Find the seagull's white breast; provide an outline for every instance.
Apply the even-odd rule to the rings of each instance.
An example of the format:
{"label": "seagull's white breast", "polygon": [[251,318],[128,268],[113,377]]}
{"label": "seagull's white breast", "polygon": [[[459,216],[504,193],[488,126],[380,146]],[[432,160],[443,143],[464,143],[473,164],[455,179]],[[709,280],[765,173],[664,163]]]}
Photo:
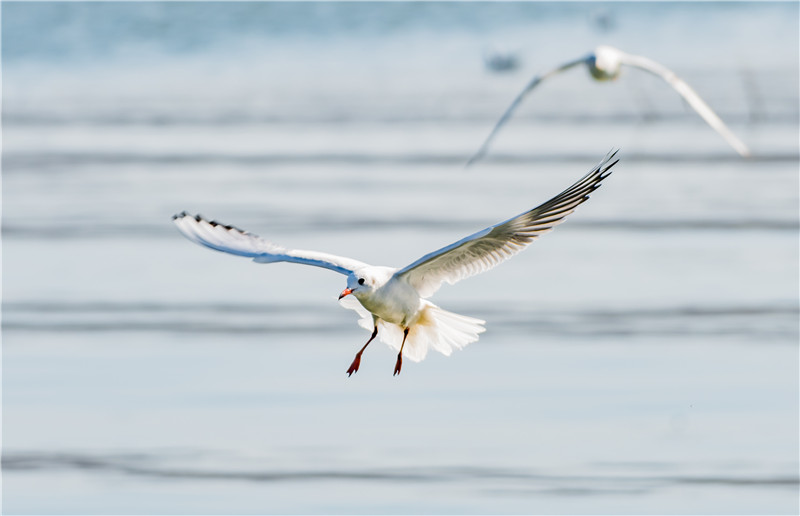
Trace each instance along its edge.
{"label": "seagull's white breast", "polygon": [[385,321],[406,327],[414,324],[419,316],[421,305],[421,298],[415,289],[406,282],[392,277],[382,285],[371,291],[360,292],[355,290],[354,294],[360,303],[372,314]]}

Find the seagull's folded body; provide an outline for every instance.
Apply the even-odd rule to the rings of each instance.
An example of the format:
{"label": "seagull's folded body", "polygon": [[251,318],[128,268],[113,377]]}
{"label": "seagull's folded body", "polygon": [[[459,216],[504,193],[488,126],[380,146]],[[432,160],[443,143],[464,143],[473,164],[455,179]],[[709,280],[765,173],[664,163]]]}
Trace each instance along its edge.
{"label": "seagull's folded body", "polygon": [[[358,311],[361,316],[360,325],[373,331],[371,338],[357,354],[347,374],[358,371],[361,354],[369,343],[379,334],[382,341],[399,350],[395,373],[399,373],[403,356],[415,361],[423,360],[430,347],[446,355],[478,339],[478,335],[484,331],[484,321],[446,311],[427,300],[445,282],[451,284],[490,269],[523,249],[535,239],[551,230],[588,197],[610,173],[615,153],[611,153],[590,172],[562,193],[539,206],[498,224],[488,227],[450,245],[426,255],[402,269],[371,265],[352,259],[320,252],[287,249],[243,230],[184,212],[172,217],[178,228],[189,240],[216,250],[250,258],[259,263],[290,262],[322,267],[347,275],[347,286],[339,297],[345,307]],[[358,302],[351,301],[351,294]]]}

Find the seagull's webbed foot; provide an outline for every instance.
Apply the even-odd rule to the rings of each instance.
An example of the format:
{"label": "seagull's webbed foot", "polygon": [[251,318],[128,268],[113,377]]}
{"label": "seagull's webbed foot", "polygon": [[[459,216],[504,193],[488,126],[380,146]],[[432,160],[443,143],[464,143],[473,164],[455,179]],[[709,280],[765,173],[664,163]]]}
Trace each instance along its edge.
{"label": "seagull's webbed foot", "polygon": [[399,374],[401,370],[402,366],[402,353],[405,342],[409,332],[409,328],[404,328],[404,335],[403,340],[401,344],[400,350],[398,354],[393,376],[395,376]]}
{"label": "seagull's webbed foot", "polygon": [[347,372],[348,376],[350,376],[354,373],[357,372],[360,365],[361,357],[361,352],[358,352],[355,357],[352,363],[348,369]]}
{"label": "seagull's webbed foot", "polygon": [[366,348],[374,339],[377,335],[378,332],[377,323],[374,327],[373,333],[367,342],[356,355],[353,361],[347,371],[348,378],[354,373],[358,371],[360,364],[362,354]]}
{"label": "seagull's webbed foot", "polygon": [[398,353],[397,359],[393,375],[394,376],[398,375],[401,371],[402,365],[402,354]]}

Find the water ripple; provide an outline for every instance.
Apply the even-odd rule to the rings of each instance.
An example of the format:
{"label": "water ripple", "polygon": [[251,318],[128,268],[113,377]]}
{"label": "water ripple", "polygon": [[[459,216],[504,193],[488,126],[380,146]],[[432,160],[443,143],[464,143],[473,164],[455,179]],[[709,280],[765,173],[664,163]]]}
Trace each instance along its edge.
{"label": "water ripple", "polygon": [[[320,303],[309,304],[245,303],[237,304],[197,303],[53,302],[4,302],[4,330],[32,332],[141,332],[261,334],[324,333],[352,328],[354,318],[345,316],[337,305]],[[493,332],[500,333],[550,335],[579,338],[590,336],[594,338],[644,336],[744,336],[759,342],[797,342],[800,308],[792,303],[754,306],[686,306],[637,309],[556,311],[531,310],[509,307],[500,310],[482,305],[449,307],[458,312],[479,316],[490,322]],[[310,311],[314,313],[314,322],[310,323],[306,314]]]}
{"label": "water ripple", "polygon": [[[800,228],[800,221],[786,219],[665,219],[642,220],[620,219],[579,220],[571,221],[571,228],[598,231],[645,232],[735,232],[744,231],[797,232]],[[119,238],[175,237],[175,231],[168,223],[154,224],[106,221],[102,222],[95,221],[85,222],[78,221],[56,222],[49,220],[46,224],[7,222],[1,227],[4,238],[32,239]],[[462,231],[471,231],[486,224],[485,220],[474,220],[434,218],[403,219],[353,218],[332,216],[324,218],[295,216],[283,219],[277,218],[272,221],[286,231],[308,231],[345,232],[371,230]]]}
{"label": "water ripple", "polygon": [[511,491],[529,490],[573,495],[577,494],[586,495],[625,491],[646,491],[661,487],[683,484],[717,485],[732,487],[767,487],[796,488],[800,482],[796,475],[690,474],[657,474],[647,471],[632,470],[629,464],[627,474],[608,473],[552,474],[519,468],[462,466],[397,467],[356,469],[340,468],[301,469],[275,468],[235,468],[164,464],[164,462],[175,462],[174,458],[143,454],[96,455],[65,453],[18,453],[3,454],[2,467],[4,474],[22,473],[34,471],[80,471],[88,474],[113,472],[154,479],[209,480],[240,482],[291,482],[350,481],[426,483],[448,483],[471,482],[483,484],[490,488],[493,483],[512,484]]}
{"label": "water ripple", "polygon": [[[362,165],[385,164],[421,165],[452,165],[463,166],[468,157],[462,153],[433,152],[429,153],[386,153],[326,152],[290,154],[272,153],[257,154],[213,153],[206,152],[176,153],[66,152],[49,152],[40,150],[36,152],[6,152],[2,158],[5,173],[40,171],[68,166],[97,164],[110,165],[135,164],[157,165],[198,164],[227,164],[263,166],[282,164],[357,164]],[[740,164],[741,157],[731,152],[673,153],[651,152],[647,153],[627,152],[625,156],[626,163],[708,163],[719,164],[723,163]],[[593,163],[598,159],[596,155],[569,153],[495,153],[483,159],[485,163],[506,164],[554,163]],[[772,152],[752,156],[749,160],[750,164],[773,162],[795,163],[800,157],[796,152]]]}

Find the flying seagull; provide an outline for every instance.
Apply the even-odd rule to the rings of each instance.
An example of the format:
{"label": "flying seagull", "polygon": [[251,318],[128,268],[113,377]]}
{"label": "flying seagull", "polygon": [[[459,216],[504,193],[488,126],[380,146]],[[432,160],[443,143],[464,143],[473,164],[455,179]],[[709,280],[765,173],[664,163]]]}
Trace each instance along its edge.
{"label": "flying seagull", "polygon": [[498,224],[486,228],[429,254],[402,268],[369,265],[353,259],[315,251],[288,249],[238,228],[184,212],[173,216],[173,220],[182,234],[194,242],[218,251],[251,258],[258,263],[290,262],[326,268],[347,276],[346,288],[338,296],[344,306],[361,314],[360,326],[373,330],[370,338],[357,353],[346,373],[350,376],[359,369],[362,354],[381,329],[381,340],[399,351],[393,374],[400,374],[403,355],[414,361],[422,361],[430,347],[446,355],[478,339],[478,335],[484,331],[484,321],[443,310],[428,300],[444,282],[452,284],[470,276],[489,270],[520,251],[533,241],[559,224],[598,187],[618,160],[612,161],[617,151],[606,156],[594,169],[563,192],[537,207]]}
{"label": "flying seagull", "polygon": [[581,64],[586,65],[591,76],[598,81],[616,80],[619,76],[623,65],[635,67],[659,76],[675,89],[692,108],[714,129],[743,157],[749,157],[751,153],[747,146],[737,137],[690,86],[671,71],[660,64],[645,57],[625,53],[611,46],[600,46],[592,53],[573,61],[564,64],[543,74],[535,76],[517,96],[501,117],[479,149],[467,162],[467,167],[482,157],[487,151],[490,143],[528,93],[544,80],[559,73]]}

